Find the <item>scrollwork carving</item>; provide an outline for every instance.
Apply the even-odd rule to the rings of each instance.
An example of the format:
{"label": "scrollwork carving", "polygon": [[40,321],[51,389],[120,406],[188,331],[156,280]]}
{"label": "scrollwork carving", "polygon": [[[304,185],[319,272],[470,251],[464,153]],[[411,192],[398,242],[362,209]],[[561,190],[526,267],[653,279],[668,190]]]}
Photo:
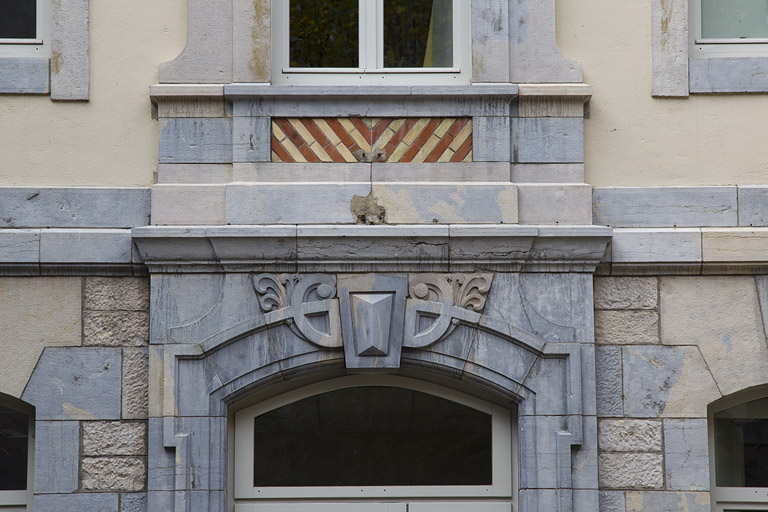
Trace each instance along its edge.
{"label": "scrollwork carving", "polygon": [[492,284],[493,274],[487,273],[477,273],[475,274],[419,274],[411,275],[409,279],[409,294],[411,298],[426,301],[451,303],[462,308],[481,313]]}

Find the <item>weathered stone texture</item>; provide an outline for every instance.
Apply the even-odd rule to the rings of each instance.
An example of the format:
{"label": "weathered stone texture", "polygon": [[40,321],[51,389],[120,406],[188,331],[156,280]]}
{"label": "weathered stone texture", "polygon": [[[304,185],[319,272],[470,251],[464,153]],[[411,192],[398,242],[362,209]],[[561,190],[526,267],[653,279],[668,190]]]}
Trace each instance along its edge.
{"label": "weathered stone texture", "polygon": [[617,417],[623,416],[623,392],[621,347],[599,347],[595,349],[596,373],[597,414],[604,417],[608,416]]}
{"label": "weathered stone texture", "polygon": [[766,342],[755,282],[752,277],[731,276],[727,277],[663,277],[660,282],[660,299],[662,343],[668,345],[697,345],[721,392],[726,395],[765,382],[765,377],[768,373],[768,346]]}
{"label": "weathered stone texture", "polygon": [[0,278],[0,344],[3,348],[3,353],[0,359],[0,391],[16,397],[20,397],[32,373],[45,346],[66,346],[81,345],[81,298],[82,278],[40,277],[35,279],[25,278]]}
{"label": "weathered stone texture", "polygon": [[121,494],[120,504],[121,504],[120,512],[147,512],[147,493],[130,493],[130,494]]}
{"label": "weathered stone texture", "polygon": [[697,490],[708,491],[710,486],[708,447],[707,419],[672,420],[664,420],[666,488],[670,490]]}
{"label": "weathered stone texture", "polygon": [[682,512],[710,512],[710,497],[708,492],[627,492],[626,501],[626,512]]}
{"label": "weathered stone texture", "polygon": [[83,453],[87,456],[120,455],[146,455],[146,441],[147,427],[145,422],[83,422]]}
{"label": "weathered stone texture", "polygon": [[597,344],[659,344],[658,324],[659,318],[657,311],[607,311],[597,310],[595,314],[595,339]]}
{"label": "weathered stone texture", "polygon": [[86,312],[84,316],[83,339],[84,345],[127,346],[140,346],[147,345],[149,333],[149,315],[145,312],[130,312],[126,311],[114,312],[100,312]]}
{"label": "weathered stone texture", "polygon": [[594,301],[596,309],[616,310],[627,309],[655,309],[658,304],[658,287],[656,278],[636,277],[596,277],[594,291]]}
{"label": "weathered stone texture", "polygon": [[90,277],[86,279],[85,294],[85,306],[86,310],[107,311],[146,311],[149,307],[149,281],[145,278],[124,278]]}
{"label": "weathered stone texture", "polygon": [[146,473],[146,459],[142,457],[92,457],[94,458],[83,458],[81,468],[81,485],[84,490],[140,491],[145,489]]}
{"label": "weathered stone texture", "polygon": [[599,424],[599,447],[601,451],[616,452],[660,452],[662,448],[662,425],[661,421],[645,420],[602,420]]}
{"label": "weathered stone texture", "polygon": [[611,491],[601,491],[599,494],[599,512],[625,512],[625,496],[623,492]]}
{"label": "weathered stone texture", "polygon": [[662,489],[664,484],[663,459],[662,454],[642,453],[606,453],[599,455],[598,461],[599,465],[599,484],[601,488],[614,489]]}
{"label": "weathered stone texture", "polygon": [[148,415],[148,355],[145,349],[123,349],[123,376],[122,417],[126,419],[146,419]]}

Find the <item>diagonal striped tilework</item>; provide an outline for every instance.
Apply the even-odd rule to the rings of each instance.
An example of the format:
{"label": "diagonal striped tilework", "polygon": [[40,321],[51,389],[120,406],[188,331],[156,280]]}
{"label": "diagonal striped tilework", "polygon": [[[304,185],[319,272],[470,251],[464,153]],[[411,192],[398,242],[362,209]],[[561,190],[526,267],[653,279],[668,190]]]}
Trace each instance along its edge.
{"label": "diagonal striped tilework", "polygon": [[472,162],[472,118],[272,118],[272,162],[368,162],[372,161],[393,162]]}

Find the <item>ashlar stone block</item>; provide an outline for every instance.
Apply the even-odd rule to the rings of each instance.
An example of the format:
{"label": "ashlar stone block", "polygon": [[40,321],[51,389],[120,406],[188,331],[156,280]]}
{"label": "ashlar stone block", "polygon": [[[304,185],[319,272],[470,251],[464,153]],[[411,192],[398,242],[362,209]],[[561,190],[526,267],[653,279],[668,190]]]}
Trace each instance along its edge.
{"label": "ashlar stone block", "polygon": [[599,447],[601,451],[612,452],[660,452],[662,448],[662,421],[646,420],[601,420],[599,424]]}
{"label": "ashlar stone block", "polygon": [[594,283],[594,300],[596,309],[616,310],[631,309],[655,309],[658,304],[658,283],[656,278],[650,277],[596,277]]}
{"label": "ashlar stone block", "polygon": [[126,277],[122,278],[102,277],[87,277],[85,285],[85,306],[86,310],[110,311],[124,310],[131,311],[146,311],[149,307],[149,280],[145,278]]}
{"label": "ashlar stone block", "polygon": [[149,386],[148,381],[148,356],[147,349],[123,349],[123,358],[122,397],[122,417],[126,419],[144,419],[148,417],[148,390]]}
{"label": "ashlar stone block", "polygon": [[132,455],[146,455],[146,443],[147,427],[145,422],[83,422],[83,454],[87,456]]}
{"label": "ashlar stone block", "polygon": [[146,475],[147,471],[146,458],[142,457],[87,457],[82,460],[81,472],[82,478],[81,484],[83,489],[89,491],[105,490],[110,491],[140,491],[145,489]]}
{"label": "ashlar stone block", "polygon": [[663,458],[661,454],[645,453],[605,453],[599,455],[598,461],[599,467],[599,484],[601,488],[612,489],[662,489],[664,484]]}
{"label": "ashlar stone block", "polygon": [[35,465],[34,488],[36,493],[69,493],[78,489],[78,465],[80,446],[79,423],[75,421],[37,421],[35,427]]}
{"label": "ashlar stone block", "polygon": [[707,424],[707,419],[695,419],[677,420],[669,419],[664,421],[666,488],[670,490],[695,490],[708,491],[710,487]]}
{"label": "ashlar stone block", "polygon": [[645,512],[649,511],[658,512],[710,512],[710,497],[708,492],[627,492],[626,501],[626,512]]}
{"label": "ashlar stone block", "polygon": [[604,417],[618,417],[623,416],[623,392],[621,347],[613,347],[597,346],[595,350],[596,372],[597,415]]}
{"label": "ashlar stone block", "polygon": [[84,316],[83,337],[84,345],[121,346],[142,346],[148,344],[149,328],[149,315],[145,312],[135,312],[122,311],[118,312],[86,312]]}
{"label": "ashlar stone block", "polygon": [[601,491],[599,494],[599,512],[626,512],[625,505],[625,496],[624,492],[614,491]]}
{"label": "ashlar stone block", "polygon": [[595,314],[595,338],[597,344],[659,344],[659,314],[654,311],[611,311],[597,310]]}

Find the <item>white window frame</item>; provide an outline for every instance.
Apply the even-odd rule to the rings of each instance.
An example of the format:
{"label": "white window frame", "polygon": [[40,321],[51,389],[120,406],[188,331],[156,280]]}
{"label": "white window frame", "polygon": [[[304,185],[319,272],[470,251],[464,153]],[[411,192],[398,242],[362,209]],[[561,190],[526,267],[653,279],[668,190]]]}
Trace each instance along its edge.
{"label": "white window frame", "polygon": [[[229,432],[233,436],[231,468],[234,472],[234,511],[239,512],[305,510],[313,512],[324,511],[326,506],[329,511],[367,511],[398,512],[407,508],[412,512],[432,510],[488,512],[516,510],[517,470],[516,463],[516,421],[510,409],[475,398],[441,386],[413,379],[394,376],[361,376],[338,378],[295,390],[250,406],[234,413],[234,429]],[[459,486],[385,486],[291,487],[253,487],[254,418],[288,404],[316,395],[336,390],[362,386],[389,386],[415,390],[449,400],[491,415],[492,441],[492,484]]]}
{"label": "white window frame", "polygon": [[26,490],[0,490],[0,512],[25,512],[31,509],[32,499],[34,495],[34,484],[33,480],[34,474],[34,409],[30,406],[6,399],[0,396],[0,405],[9,408],[27,415],[28,419],[28,448]]}
{"label": "white window frame", "polygon": [[708,412],[708,434],[710,461],[711,502],[713,512],[724,512],[728,510],[747,510],[764,511],[768,510],[768,488],[750,487],[720,487],[716,485],[716,466],[714,417],[716,413],[749,401],[768,397],[768,390],[763,388],[749,391],[725,398],[710,406]]}
{"label": "white window frame", "polygon": [[768,39],[756,38],[702,38],[702,13],[701,0],[692,0],[689,4],[689,11],[690,20],[689,35],[691,50],[691,56],[700,58],[713,57],[753,57],[768,56]]}
{"label": "white window frame", "polygon": [[37,0],[36,13],[36,38],[0,38],[0,57],[35,57],[46,58],[51,56],[50,46],[51,22],[51,6],[49,0]]}
{"label": "white window frame", "polygon": [[359,60],[362,65],[358,68],[290,68],[289,63],[289,0],[272,0],[272,83],[279,85],[322,85],[326,84],[349,85],[427,85],[470,84],[471,54],[470,28],[471,12],[469,0],[453,0],[453,68],[383,68],[383,24],[384,0],[359,0],[360,10],[360,31]]}

